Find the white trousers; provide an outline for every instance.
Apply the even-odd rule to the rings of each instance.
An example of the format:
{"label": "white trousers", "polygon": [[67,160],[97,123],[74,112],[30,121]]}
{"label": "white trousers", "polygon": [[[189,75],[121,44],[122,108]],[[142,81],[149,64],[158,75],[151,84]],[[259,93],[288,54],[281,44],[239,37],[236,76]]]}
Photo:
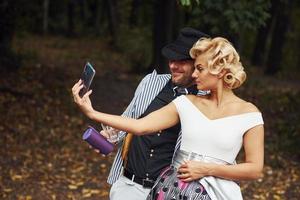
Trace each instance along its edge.
{"label": "white trousers", "polygon": [[142,186],[121,175],[119,179],[111,186],[109,197],[110,195],[110,200],[146,200],[147,197],[150,191],[150,188],[145,188]]}

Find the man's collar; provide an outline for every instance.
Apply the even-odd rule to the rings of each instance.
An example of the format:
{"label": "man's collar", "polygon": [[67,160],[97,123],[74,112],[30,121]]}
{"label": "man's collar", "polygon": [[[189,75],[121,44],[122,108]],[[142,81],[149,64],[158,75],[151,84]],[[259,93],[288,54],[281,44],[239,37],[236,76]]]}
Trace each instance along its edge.
{"label": "man's collar", "polygon": [[198,90],[196,86],[196,85],[191,86],[187,88],[173,85],[173,88],[174,96],[178,96],[183,95],[192,94],[196,95],[198,94]]}

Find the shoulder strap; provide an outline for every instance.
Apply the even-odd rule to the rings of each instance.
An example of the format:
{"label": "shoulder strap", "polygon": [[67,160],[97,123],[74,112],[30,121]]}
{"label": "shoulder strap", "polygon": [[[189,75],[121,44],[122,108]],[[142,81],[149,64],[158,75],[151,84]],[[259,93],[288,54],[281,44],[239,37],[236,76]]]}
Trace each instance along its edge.
{"label": "shoulder strap", "polygon": [[128,158],[127,154],[128,155],[130,145],[134,135],[131,133],[127,133],[126,137],[124,141],[124,143],[122,149],[122,154],[121,154],[123,162],[123,166],[125,167],[127,163]]}

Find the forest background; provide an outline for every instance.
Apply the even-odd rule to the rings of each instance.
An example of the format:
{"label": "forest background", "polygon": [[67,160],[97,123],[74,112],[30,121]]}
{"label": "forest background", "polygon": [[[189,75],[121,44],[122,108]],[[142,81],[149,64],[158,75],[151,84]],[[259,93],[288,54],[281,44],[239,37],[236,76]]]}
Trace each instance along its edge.
{"label": "forest background", "polygon": [[[228,38],[238,50],[248,76],[246,83],[235,91],[238,95],[256,104],[262,112],[265,120],[265,160],[264,177],[256,181],[242,181],[241,185],[245,199],[297,199],[300,195],[300,135],[299,130],[300,108],[299,78],[300,72],[300,2],[289,0],[177,0],[54,0],[0,0],[0,169],[0,199],[108,199],[109,186],[106,180],[114,154],[104,157],[92,151],[80,137],[90,123],[100,130],[100,126],[86,119],[74,105],[70,90],[81,74],[84,64],[88,61],[92,63],[97,72],[92,87],[93,91],[92,100],[96,109],[117,114],[121,114],[132,97],[136,86],[143,76],[155,69],[161,73],[168,72],[166,61],[161,55],[160,48],[175,39],[180,29],[184,27],[192,27],[214,36],[222,36]],[[240,159],[244,158],[241,152]]]}

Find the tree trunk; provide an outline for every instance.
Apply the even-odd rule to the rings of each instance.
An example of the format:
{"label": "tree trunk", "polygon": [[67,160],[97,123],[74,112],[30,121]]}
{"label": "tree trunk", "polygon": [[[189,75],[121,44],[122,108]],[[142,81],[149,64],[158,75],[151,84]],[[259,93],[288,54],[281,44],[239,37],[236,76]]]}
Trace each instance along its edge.
{"label": "tree trunk", "polygon": [[143,0],[133,0],[132,2],[130,15],[129,22],[130,27],[134,27],[138,25],[139,7],[140,8],[142,1]]}
{"label": "tree trunk", "polygon": [[99,33],[100,34],[104,34],[104,33],[108,28],[107,29],[108,25],[108,9],[107,11],[108,6],[108,2],[106,1],[101,1],[99,7],[99,18],[97,24],[98,22],[99,29],[98,27]]}
{"label": "tree trunk", "polygon": [[15,22],[17,15],[18,2],[14,0],[5,0],[0,3],[0,57],[0,72],[3,71],[17,69],[19,66],[19,61],[16,56],[13,52],[11,48],[11,45],[14,34],[15,28]]}
{"label": "tree trunk", "polygon": [[48,33],[48,29],[49,21],[48,19],[49,15],[49,0],[44,0],[43,9],[43,32],[44,34]]}
{"label": "tree trunk", "polygon": [[224,34],[226,39],[227,37],[228,39],[233,45],[238,52],[242,52],[242,45],[241,36],[241,32],[228,32]]}
{"label": "tree trunk", "polygon": [[74,14],[75,0],[69,0],[68,3],[68,10],[67,14],[68,16],[68,20],[67,35],[70,36],[74,36]]}
{"label": "tree trunk", "polygon": [[[300,69],[300,58],[298,55],[297,59],[297,63],[296,64],[298,65],[296,65],[299,71]],[[298,34],[298,49],[297,47],[298,50],[296,51],[299,51],[300,43],[300,33],[296,33]]]}
{"label": "tree trunk", "polygon": [[99,34],[100,25],[99,21],[100,17],[99,19],[100,14],[99,9],[99,0],[95,0],[87,2],[89,12],[91,13],[88,18],[87,21],[87,28],[89,29],[93,28],[94,33]]}
{"label": "tree trunk", "polygon": [[[188,23],[187,20],[187,11],[180,6],[176,5],[175,7],[174,24],[174,33],[173,37],[174,39],[177,35],[179,31],[183,26],[184,28],[184,25]],[[196,26],[195,28],[197,28]]]}
{"label": "tree trunk", "polygon": [[119,23],[118,10],[117,1],[115,0],[107,0],[108,11],[109,23],[109,28],[112,36],[113,36],[112,40],[112,44],[114,44],[116,46],[118,39]]}
{"label": "tree trunk", "polygon": [[173,23],[174,14],[176,3],[176,1],[172,0],[166,0],[162,1],[160,0],[156,0],[154,4],[154,12],[153,35],[153,57],[151,65],[148,67],[147,71],[151,71],[155,69],[160,73],[164,73],[168,72],[168,66],[165,58],[161,55],[161,50],[165,45],[173,40],[173,33],[174,21]]}
{"label": "tree trunk", "polygon": [[278,14],[277,14],[272,38],[271,43],[270,49],[267,62],[267,67],[265,71],[265,74],[270,75],[276,74],[280,69],[281,60],[282,56],[282,51],[284,46],[285,40],[285,35],[288,29],[290,19],[291,5],[291,0],[289,0],[285,2],[280,1],[279,5]]}
{"label": "tree trunk", "polygon": [[78,0],[79,8],[80,6],[80,12],[79,10],[80,14],[81,20],[85,22],[86,18],[86,8],[85,3],[89,2],[85,0]]}
{"label": "tree trunk", "polygon": [[257,33],[255,47],[252,56],[251,63],[256,66],[259,66],[264,64],[265,57],[266,53],[267,40],[269,36],[270,31],[274,20],[274,16],[276,15],[276,11],[278,8],[278,0],[273,0],[269,11],[270,13],[270,17],[267,19],[266,24],[265,26],[260,27]]}

